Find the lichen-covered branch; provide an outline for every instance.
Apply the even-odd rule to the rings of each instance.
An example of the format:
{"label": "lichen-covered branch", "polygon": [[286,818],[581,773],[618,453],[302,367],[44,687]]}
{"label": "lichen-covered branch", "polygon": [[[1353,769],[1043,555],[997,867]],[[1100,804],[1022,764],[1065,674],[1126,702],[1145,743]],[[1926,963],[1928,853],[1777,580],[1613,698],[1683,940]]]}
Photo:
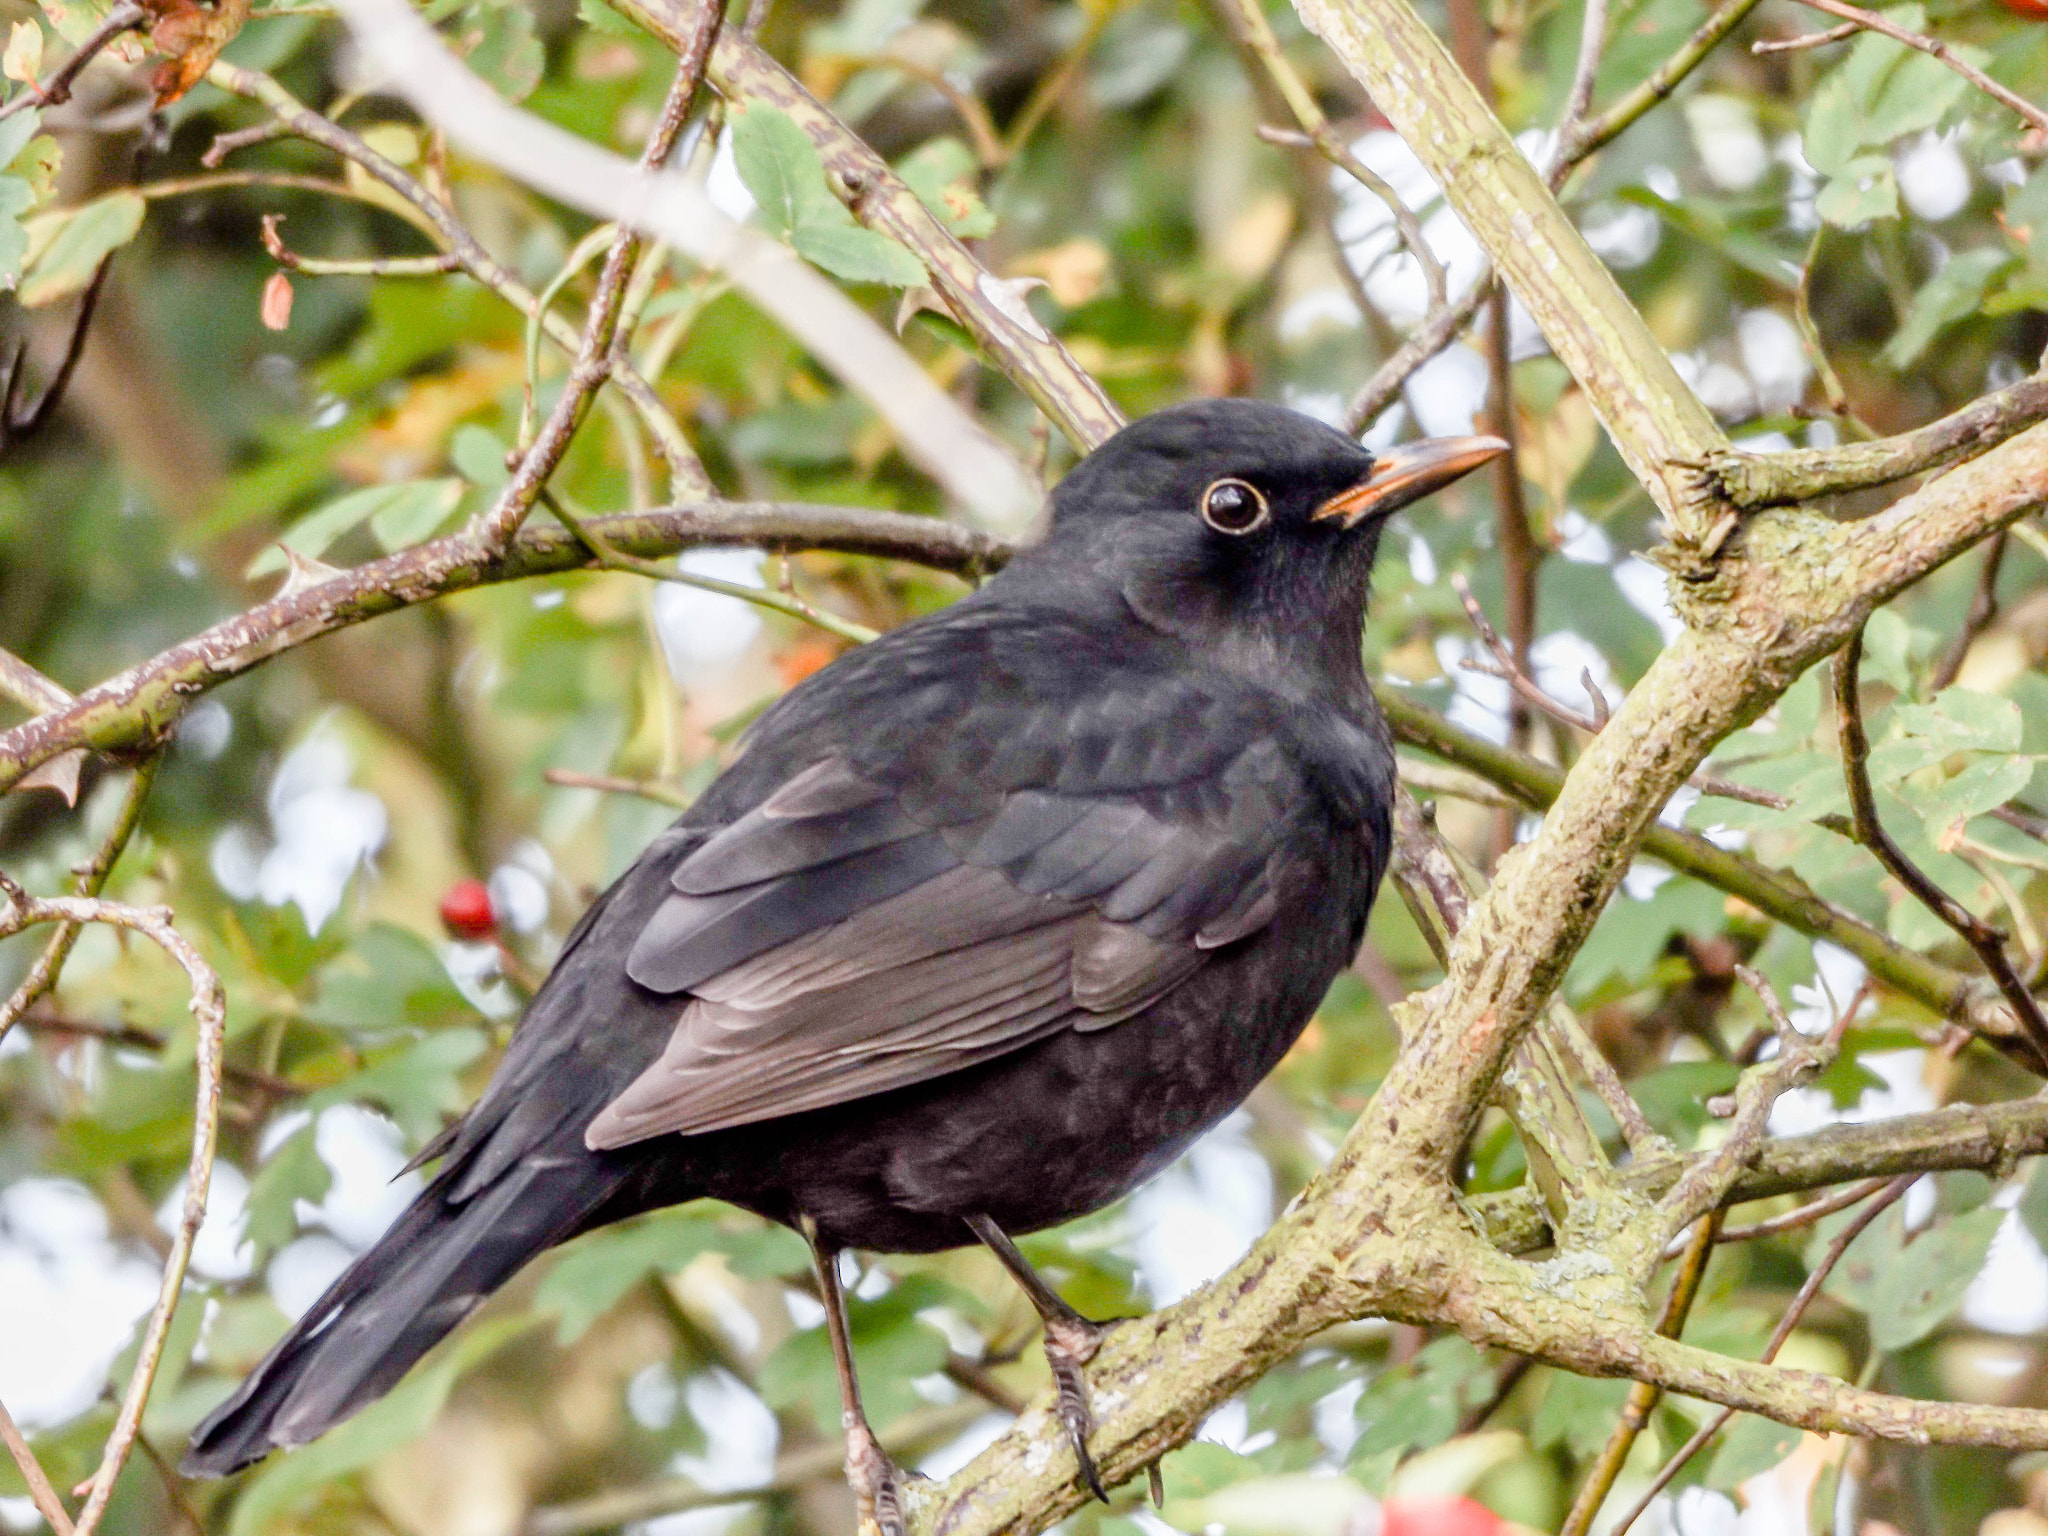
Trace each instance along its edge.
{"label": "lichen-covered branch", "polygon": [[1989,449],[2048,416],[2048,376],[2037,375],[1985,396],[1925,426],[1895,436],[1825,448],[1802,448],[1770,453],[1753,453],[1730,448],[1711,457],[1705,468],[1719,494],[1738,507],[1751,508],[1790,504],[1886,484],[1950,464],[1967,455]]}

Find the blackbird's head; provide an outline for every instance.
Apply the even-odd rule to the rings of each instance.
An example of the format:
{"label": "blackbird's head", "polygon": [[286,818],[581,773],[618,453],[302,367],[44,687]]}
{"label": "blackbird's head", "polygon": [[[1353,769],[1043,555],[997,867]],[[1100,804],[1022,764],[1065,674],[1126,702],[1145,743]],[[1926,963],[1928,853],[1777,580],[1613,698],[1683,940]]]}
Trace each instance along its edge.
{"label": "blackbird's head", "polygon": [[1077,557],[1085,569],[1116,584],[1125,602],[1147,623],[1220,650],[1219,657],[1304,680],[1302,667],[1333,669],[1345,684],[1360,674],[1358,642],[1373,559],[1386,516],[1462,476],[1508,448],[1494,436],[1423,440],[1378,454],[1319,421],[1276,405],[1246,400],[1204,400],[1158,412],[1119,431],[1072,470],[1054,492],[1046,552]]}

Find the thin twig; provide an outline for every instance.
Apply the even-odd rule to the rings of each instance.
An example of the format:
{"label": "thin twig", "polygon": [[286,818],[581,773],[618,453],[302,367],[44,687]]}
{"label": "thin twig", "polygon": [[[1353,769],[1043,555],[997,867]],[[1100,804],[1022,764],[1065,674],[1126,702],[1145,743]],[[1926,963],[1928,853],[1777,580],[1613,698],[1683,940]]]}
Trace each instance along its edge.
{"label": "thin twig", "polygon": [[461,261],[452,251],[423,256],[332,259],[302,257],[285,246],[277,232],[285,216],[271,212],[262,216],[260,232],[265,251],[282,267],[311,276],[361,276],[388,277],[441,275],[461,270]]}
{"label": "thin twig", "polygon": [[63,707],[71,702],[73,695],[25,661],[0,648],[0,692],[33,712],[39,713]]}
{"label": "thin twig", "polygon": [[618,551],[551,495],[540,493],[550,512],[588,549],[599,566],[733,598],[806,622],[858,645],[876,638],[877,631],[812,607],[793,596],[764,587],[749,586],[670,567]]}
{"label": "thin twig", "polygon": [[1936,59],[1977,88],[2013,111],[2036,129],[2048,134],[2048,113],[1991,78],[1959,55],[1943,41],[1907,30],[1879,14],[1847,3],[1843,0],[1800,0],[1803,4],[1887,37]]}
{"label": "thin twig", "polygon": [[1034,513],[1040,498],[1013,454],[981,422],[941,389],[889,331],[782,243],[719,212],[703,189],[678,173],[655,176],[546,120],[511,106],[452,54],[434,31],[401,0],[339,0],[361,48],[401,94],[468,154],[504,169],[524,184],[569,205],[635,226],[703,264],[720,270],[888,422],[905,454],[976,516],[992,526],[1015,529]]}
{"label": "thin twig", "polygon": [[[752,1488],[710,1489],[687,1477],[669,1477],[572,1502],[533,1510],[521,1526],[521,1536],[567,1536],[612,1529],[672,1513],[755,1501],[802,1486],[834,1472],[843,1463],[844,1448],[834,1438],[780,1454],[768,1479]],[[897,1456],[952,1438],[989,1410],[984,1403],[966,1400],[916,1412],[889,1426],[880,1436],[884,1449]]]}
{"label": "thin twig", "polygon": [[163,1271],[158,1298],[145,1327],[137,1361],[75,1527],[77,1536],[90,1536],[106,1511],[115,1482],[134,1445],[149,1390],[159,1366],[197,1233],[203,1220],[218,1138],[222,1091],[221,1067],[225,1025],[225,998],[217,974],[175,927],[168,907],[145,908],[85,897],[31,897],[9,878],[0,875],[0,892],[7,900],[0,912],[0,938],[47,923],[104,923],[144,935],[185,971],[191,993],[189,1006],[197,1025],[195,1055],[197,1083],[193,1133],[180,1220]]}
{"label": "thin twig", "polygon": [[[1586,1536],[1663,1394],[1661,1388],[1650,1382],[1633,1382],[1620,1417],[1581,1486],[1559,1531],[1559,1536]],[[1722,1218],[1718,1209],[1698,1220],[1683,1251],[1681,1265],[1673,1278],[1656,1331],[1669,1337],[1679,1337],[1712,1255]]]}
{"label": "thin twig", "polygon": [[1999,612],[1997,587],[2003,562],[2009,543],[2008,530],[2001,529],[1986,542],[1979,578],[1963,622],[1928,679],[1928,693],[1938,692],[1954,683],[1973,644],[1995,621]]}
{"label": "thin twig", "polygon": [[34,1505],[56,1536],[72,1536],[74,1528],[68,1513],[29,1444],[4,1404],[0,1402],[0,1435],[23,1477]]}
{"label": "thin twig", "polygon": [[560,787],[589,789],[606,792],[628,794],[678,808],[687,808],[692,800],[677,787],[653,781],[587,773],[561,768],[549,768],[542,773],[545,781]]}
{"label": "thin twig", "polygon": [[1751,44],[1752,55],[1763,56],[1783,52],[1808,49],[1840,42],[1857,35],[1863,30],[1857,22],[1844,22],[1821,32],[1779,39],[1759,39]]}
{"label": "thin twig", "polygon": [[[1317,150],[1329,163],[1350,175],[1384,204],[1394,220],[1404,245],[1422,268],[1428,289],[1430,310],[1441,309],[1447,302],[1446,279],[1442,264],[1426,240],[1419,220],[1390,183],[1359,160],[1333,129],[1314,96],[1284,54],[1258,0],[1234,0],[1245,43],[1257,57],[1301,128],[1302,141]],[[1276,131],[1262,128],[1260,136],[1271,142],[1286,142]]]}
{"label": "thin twig", "polygon": [[[1897,1176],[1882,1187],[1873,1200],[1842,1229],[1803,1283],[1779,1321],[1760,1356],[1759,1364],[1771,1363],[1842,1256],[1867,1227],[1904,1194],[1922,1175],[1916,1172]],[[1624,1536],[1666,1486],[1735,1414],[1734,1408],[1721,1408],[1667,1462],[1627,1514],[1609,1529],[1609,1536]]]}
{"label": "thin twig", "polygon": [[[110,1025],[33,1011],[21,1019],[18,1026],[34,1036],[55,1036],[152,1051],[163,1051],[171,1043],[162,1033],[133,1025]],[[279,1098],[297,1098],[310,1090],[274,1073],[224,1062],[222,1072],[225,1080]]]}
{"label": "thin twig", "polygon": [[1560,144],[1571,140],[1589,113],[1605,39],[1608,11],[1607,0],[1586,0],[1581,28],[1580,43],[1571,84],[1568,91],[1558,130]]}
{"label": "thin twig", "polygon": [[114,256],[111,252],[100,259],[79,300],[57,368],[33,406],[24,405],[19,396],[25,386],[27,343],[18,346],[0,393],[5,408],[0,413],[0,453],[41,431],[64,395],[81,357]]}
{"label": "thin twig", "polygon": [[[354,164],[395,195],[400,205],[413,211],[439,244],[458,259],[461,270],[528,317],[541,313],[536,295],[490,254],[444,200],[353,133],[308,108],[273,78],[221,61],[212,67],[207,78],[223,90],[260,102],[291,135],[315,143]],[[682,434],[650,389],[624,393],[657,435],[680,440]],[[544,331],[553,343],[572,358],[580,353],[583,339],[566,321],[551,315],[541,315]],[[614,366],[621,384],[633,372],[629,363]]]}
{"label": "thin twig", "polygon": [[1906,890],[1964,939],[1976,953],[2009,1005],[2041,1068],[2048,1072],[2048,1019],[2005,952],[2003,932],[1977,916],[1950,895],[1906,857],[1882,826],[1868,772],[1869,745],[1863,722],[1858,682],[1863,630],[1859,627],[1834,660],[1832,678],[1840,747],[1856,837]]}
{"label": "thin twig", "polygon": [[[137,766],[116,820],[90,861],[76,872],[75,895],[88,899],[98,897],[110,872],[130,840],[139,822],[161,759],[152,755]],[[65,964],[83,929],[81,922],[59,921],[55,933],[6,1002],[0,1005],[0,1040],[35,1004],[55,989]]]}
{"label": "thin twig", "polygon": [[1849,1019],[1848,1011],[1838,1017],[1826,1035],[1815,1041],[1796,1030],[1768,981],[1750,967],[1737,964],[1735,974],[1759,996],[1777,1037],[1778,1054],[1743,1072],[1734,1092],[1734,1108],[1724,1140],[1706,1157],[1689,1167],[1658,1204],[1672,1233],[1717,1209],[1763,1144],[1772,1107],[1783,1094],[1818,1073],[1833,1059]]}
{"label": "thin twig", "polygon": [[1362,430],[1400,395],[1410,375],[1445,348],[1469,324],[1489,295],[1492,270],[1490,264],[1457,299],[1429,315],[1379,366],[1347,404],[1344,418],[1348,430]]}
{"label": "thin twig", "polygon": [[0,107],[0,121],[27,108],[61,104],[69,99],[71,86],[80,72],[118,36],[141,27],[150,20],[150,12],[132,0],[121,0],[80,44],[71,56],[40,82],[31,85]]}
{"label": "thin twig", "polygon": [[[644,241],[635,229],[621,224],[613,238],[586,316],[582,339],[562,389],[542,427],[490,507],[478,515],[469,529],[481,548],[491,554],[503,549],[515,534],[567,450],[596,391],[615,370],[627,367],[625,350],[614,346],[625,290]],[[660,113],[640,156],[640,173],[650,178],[665,165],[703,80],[705,67],[723,20],[722,0],[697,0],[694,23]]]}
{"label": "thin twig", "polygon": [[[1873,1178],[1807,1202],[1777,1216],[1737,1226],[1724,1226],[1716,1237],[1717,1243],[1728,1244],[1753,1241],[1776,1236],[1808,1226],[1826,1216],[1859,1203],[1878,1191],[1887,1181],[1882,1178]],[[1680,1235],[1667,1245],[1663,1257],[1667,1260],[1674,1259],[1686,1250],[1687,1237]]]}

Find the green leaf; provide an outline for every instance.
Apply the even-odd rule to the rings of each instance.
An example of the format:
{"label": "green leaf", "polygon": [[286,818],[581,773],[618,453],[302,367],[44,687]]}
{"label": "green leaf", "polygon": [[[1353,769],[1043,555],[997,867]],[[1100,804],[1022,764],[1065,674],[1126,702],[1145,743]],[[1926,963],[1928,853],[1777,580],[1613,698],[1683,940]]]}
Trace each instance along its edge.
{"label": "green leaf", "polygon": [[1954,256],[1915,294],[1899,330],[1884,347],[1882,357],[1895,368],[1905,368],[1916,361],[1942,329],[1975,313],[1992,284],[2004,273],[2021,265],[2018,257],[2000,248],[1985,247]]}
{"label": "green leaf", "polygon": [[850,225],[851,217],[826,188],[824,163],[816,146],[795,121],[779,109],[756,102],[735,118],[731,129],[735,165],[742,180],[759,207],[764,222],[775,234],[788,236],[804,225],[828,225],[835,222],[829,209]]}
{"label": "green leaf", "polygon": [[449,455],[451,464],[470,483],[488,494],[495,494],[510,478],[506,462],[507,442],[489,429],[472,423],[458,428],[451,438]]}
{"label": "green leaf", "polygon": [[2003,756],[1986,754],[1928,793],[1912,798],[1922,815],[1925,834],[1930,842],[1942,846],[1949,830],[1957,824],[2007,803],[2024,790],[2033,775],[2036,759],[2026,755]]}
{"label": "green leaf", "polygon": [[1859,103],[1847,77],[1839,70],[1831,73],[1816,87],[1809,102],[1802,137],[1802,153],[1814,169],[1829,177],[1841,174],[1864,144],[1864,121]]}
{"label": "green leaf", "polygon": [[34,136],[41,123],[41,112],[32,108],[0,121],[0,168],[11,167],[16,159]]}
{"label": "green leaf", "polygon": [[530,1316],[495,1319],[464,1331],[425,1368],[413,1372],[385,1397],[312,1444],[289,1453],[252,1475],[235,1501],[227,1536],[255,1536],[278,1527],[280,1518],[330,1482],[367,1465],[419,1435],[435,1418],[459,1375],[535,1324]]}
{"label": "green leaf", "polygon": [[36,204],[34,191],[27,182],[17,177],[0,176],[0,288],[12,287],[18,282],[30,239],[21,217]]}
{"label": "green leaf", "polygon": [[2006,1213],[1994,1207],[1985,1207],[1935,1225],[1903,1249],[1896,1261],[1882,1266],[1875,1279],[1868,1313],[1873,1347],[1886,1352],[1900,1350],[1924,1338],[1952,1313],[1984,1264],[1991,1243]]}
{"label": "green leaf", "polygon": [[1363,1430],[1352,1451],[1353,1459],[1368,1458],[1384,1450],[1431,1447],[1452,1436],[1465,1412],[1487,1399],[1494,1385],[1494,1371],[1481,1354],[1462,1337],[1452,1336],[1432,1342],[1404,1366],[1382,1372],[1360,1397],[1355,1411]]}
{"label": "green leaf", "polygon": [[383,550],[394,552],[425,539],[439,529],[454,511],[463,493],[463,482],[453,476],[441,479],[413,482],[393,490],[401,491],[371,515],[369,522],[372,533]]}
{"label": "green leaf", "polygon": [[1731,1490],[1738,1484],[1783,1462],[1800,1440],[1802,1432],[1751,1414],[1739,1414],[1723,1435],[1706,1475],[1706,1486],[1719,1490]]}
{"label": "green leaf", "polygon": [[979,196],[976,181],[978,165],[971,150],[957,138],[942,135],[921,146],[897,165],[896,172],[918,197],[955,234],[965,238],[980,238],[993,232],[996,220]]}
{"label": "green leaf", "polygon": [[369,487],[343,495],[299,519],[279,539],[249,563],[244,574],[251,579],[284,569],[287,561],[281,545],[309,558],[319,558],[342,535],[367,520],[386,549],[394,547],[383,539],[383,531],[398,533],[420,526],[431,511],[437,522],[453,510],[461,495],[463,482],[451,476],[429,480],[413,480]]}
{"label": "green leaf", "polygon": [[1925,755],[1914,766],[1923,766],[1959,752],[2015,753],[2021,750],[2023,725],[2019,708],[2011,699],[1953,686],[1940,692],[1928,704],[1901,703],[1893,709],[1892,720]]}
{"label": "green leaf", "polygon": [[305,1008],[308,1021],[354,1031],[388,1031],[407,1026],[428,1029],[475,1021],[478,1015],[451,979],[434,950],[411,930],[386,922],[374,922],[358,933],[350,947],[320,968],[314,1000]]}
{"label": "green leaf", "polygon": [[1862,156],[1850,161],[1838,176],[1821,189],[1815,200],[1816,213],[1826,222],[1840,228],[1853,229],[1877,219],[1897,217],[1899,210],[1896,181],[1890,160],[1877,156]]}
{"label": "green leaf", "polygon": [[514,102],[524,100],[538,86],[545,69],[545,53],[536,32],[533,12],[527,4],[497,0],[479,0],[465,7],[450,39],[472,69],[496,87],[501,95]]}
{"label": "green leaf", "polygon": [[75,207],[40,214],[26,221],[27,251],[18,297],[23,305],[36,308],[85,289],[103,258],[133,240],[141,227],[146,205],[139,194],[124,189]]}
{"label": "green leaf", "polygon": [[720,1242],[718,1215],[700,1206],[667,1210],[578,1239],[555,1260],[533,1295],[535,1310],[558,1317],[556,1341],[564,1346],[575,1341],[625,1294],[651,1274],[675,1273]]}
{"label": "green leaf", "polygon": [[483,1055],[487,1045],[481,1030],[457,1027],[428,1034],[345,1079],[306,1098],[303,1106],[313,1114],[333,1103],[366,1101],[384,1109],[414,1143],[423,1142],[441,1129],[443,1116],[464,1107],[470,1096],[459,1080],[459,1072]]}
{"label": "green leaf", "polygon": [[278,1146],[252,1179],[246,1203],[245,1235],[262,1249],[275,1250],[295,1238],[299,1232],[297,1201],[320,1202],[331,1188],[332,1174],[317,1150],[314,1124],[308,1123]]}
{"label": "green leaf", "polygon": [[[1968,88],[1968,82],[1937,58],[1893,44],[1901,56],[1866,107],[1868,143],[1889,144],[1906,135],[1922,132],[1937,125]],[[1948,46],[1955,55],[1980,65],[1985,56],[1978,50],[1951,42]]]}
{"label": "green leaf", "polygon": [[1532,1418],[1529,1432],[1532,1445],[1541,1451],[1562,1445],[1578,1458],[1591,1455],[1607,1440],[1631,1385],[1627,1381],[1589,1378],[1561,1371],[1548,1372],[1542,1400]]}
{"label": "green leaf", "polygon": [[1664,881],[1648,900],[1636,900],[1617,893],[1571,967],[1570,986],[1573,996],[1583,996],[1615,975],[1631,985],[1644,982],[1674,935],[1706,935],[1718,932],[1725,920],[1725,899],[1716,889],[1681,875]]}
{"label": "green leaf", "polygon": [[896,287],[909,287],[927,280],[924,264],[904,246],[886,235],[850,224],[804,223],[791,230],[791,242],[800,255],[826,271],[847,281],[885,284]]}
{"label": "green leaf", "polygon": [[1654,210],[1668,226],[1706,244],[1734,265],[1788,292],[1797,282],[1799,264],[1757,234],[1734,223],[1707,200],[1672,201],[1642,186],[1625,186],[1616,192],[1617,199]]}
{"label": "green leaf", "polygon": [[[863,1396],[875,1421],[882,1424],[919,1406],[922,1400],[911,1383],[943,1369],[950,1349],[940,1332],[914,1315],[930,1302],[922,1290],[905,1280],[874,1301],[849,1300],[848,1312],[855,1355],[859,1363]],[[826,1329],[822,1325],[790,1334],[761,1364],[757,1385],[764,1400],[774,1407],[806,1405],[820,1426],[837,1425],[840,1415],[839,1392]]]}

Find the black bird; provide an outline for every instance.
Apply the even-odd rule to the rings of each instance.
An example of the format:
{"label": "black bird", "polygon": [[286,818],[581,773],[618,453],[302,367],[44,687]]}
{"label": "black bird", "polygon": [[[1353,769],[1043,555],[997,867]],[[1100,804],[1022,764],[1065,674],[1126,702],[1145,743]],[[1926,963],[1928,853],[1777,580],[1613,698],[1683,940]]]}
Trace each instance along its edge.
{"label": "black bird", "polygon": [[900,1531],[899,1478],[861,1415],[836,1268],[843,1248],[919,1253],[986,1242],[1039,1309],[1080,1476],[1099,1494],[1082,1370],[1106,1330],[1061,1302],[1009,1240],[1108,1205],[1160,1170],[1243,1099],[1285,1053],[1358,943],[1387,860],[1394,757],[1360,657],[1368,579],[1384,516],[1505,450],[1492,437],[1429,441],[1377,456],[1327,426],[1270,404],[1212,400],[1163,411],[1120,431],[1059,483],[1046,536],[973,595],[853,651],[791,691],[759,719],[738,758],[593,906],[574,930],[477,1105],[420,1155],[442,1163],[427,1189],[194,1434],[184,1470],[217,1476],[318,1435],[389,1389],[423,1353],[538,1252],[606,1222],[709,1195],[798,1228],[812,1245],[847,1410],[849,1474],[868,1514]]}

